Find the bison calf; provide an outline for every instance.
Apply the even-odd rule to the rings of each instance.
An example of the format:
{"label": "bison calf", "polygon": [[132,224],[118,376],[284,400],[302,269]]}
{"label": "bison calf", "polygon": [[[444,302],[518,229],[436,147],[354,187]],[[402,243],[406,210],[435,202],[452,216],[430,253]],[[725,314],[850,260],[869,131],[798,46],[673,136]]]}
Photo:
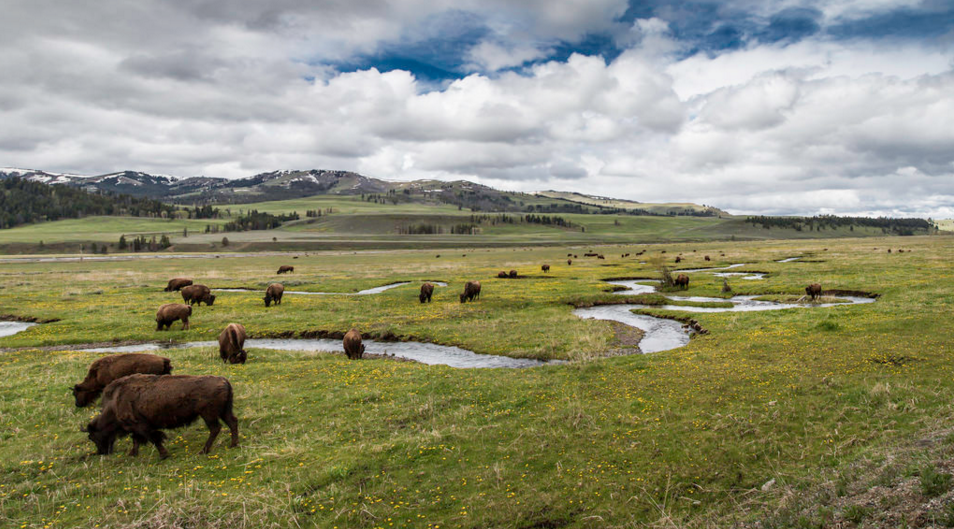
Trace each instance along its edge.
{"label": "bison calf", "polygon": [[465,285],[464,292],[460,296],[460,302],[464,303],[467,301],[473,301],[479,298],[481,286],[479,281],[468,281]]}
{"label": "bison calf", "polygon": [[200,305],[203,301],[209,306],[213,306],[216,296],[211,294],[210,288],[204,285],[190,285],[181,289],[181,294],[184,302],[191,305],[196,304]]}
{"label": "bison calf", "polygon": [[821,285],[817,283],[813,283],[805,288],[806,295],[810,296],[811,300],[814,301],[822,294],[822,289]]}
{"label": "bison calf", "polygon": [[220,346],[220,356],[223,362],[228,362],[232,364],[244,364],[247,359],[247,353],[244,349],[244,344],[247,336],[246,331],[243,325],[235,323],[229,323],[217,338]]}
{"label": "bison calf", "polygon": [[361,334],[354,327],[343,337],[343,345],[345,353],[349,359],[361,359],[365,351],[365,346],[362,342]]}
{"label": "bison calf", "polygon": [[281,304],[282,297],[284,289],[283,285],[278,283],[272,283],[267,287],[265,295],[263,298],[266,308],[273,302],[277,305]]}
{"label": "bison calf", "polygon": [[284,265],[283,265],[278,268],[277,274],[289,273],[294,271],[294,266]]}
{"label": "bison calf", "polygon": [[434,288],[434,285],[430,283],[425,283],[421,286],[419,298],[421,303],[430,302],[431,300]]}
{"label": "bison calf", "polygon": [[169,280],[167,286],[164,290],[165,292],[178,291],[185,287],[193,284],[193,281],[191,279],[183,278],[176,278]]}
{"label": "bison calf", "polygon": [[88,433],[89,438],[96,445],[98,454],[104,455],[112,453],[115,440],[121,436],[132,435],[133,445],[130,455],[137,455],[140,444],[150,442],[155,445],[161,458],[166,459],[170,455],[162,445],[165,435],[159,430],[186,426],[201,416],[211,433],[201,453],[208,453],[221,428],[220,419],[225,421],[231,433],[231,447],[238,446],[238,422],[233,413],[233,390],[228,380],[223,377],[211,376],[168,375],[164,376],[135,374],[114,381],[105,388],[102,413],[81,430]]}
{"label": "bison calf", "polygon": [[94,402],[99,396],[107,385],[113,381],[128,375],[140,373],[145,374],[165,375],[171,373],[172,368],[170,359],[152,354],[128,353],[105,356],[96,360],[90,366],[84,380],[72,388],[76,407],[84,407]]}
{"label": "bison calf", "polygon": [[167,331],[175,320],[182,320],[182,330],[189,330],[189,318],[192,313],[192,306],[183,304],[173,303],[163,305],[158,309],[156,317],[157,327],[156,331],[161,331],[164,327]]}

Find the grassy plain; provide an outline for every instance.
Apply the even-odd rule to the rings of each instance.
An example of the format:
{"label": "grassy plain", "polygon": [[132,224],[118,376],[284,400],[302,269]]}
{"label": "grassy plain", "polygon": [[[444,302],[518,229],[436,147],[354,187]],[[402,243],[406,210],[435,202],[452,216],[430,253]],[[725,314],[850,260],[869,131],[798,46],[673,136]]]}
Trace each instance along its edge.
{"label": "grassy plain", "polygon": [[[58,320],[0,340],[0,346],[24,348],[0,354],[0,527],[564,527],[721,526],[762,520],[767,527],[819,527],[861,517],[861,523],[877,524],[877,509],[828,509],[824,499],[794,520],[777,515],[792,495],[838,477],[851,465],[914,442],[952,420],[954,332],[946,316],[954,307],[954,237],[923,237],[634,245],[599,247],[607,260],[583,259],[587,247],[561,247],[435,251],[324,252],[305,255],[138,261],[0,264],[0,313]],[[457,345],[482,353],[574,360],[569,364],[519,370],[465,370],[380,359],[351,361],[337,355],[251,350],[248,365],[222,366],[213,349],[167,350],[178,374],[220,374],[232,380],[243,441],[230,451],[221,437],[209,457],[196,454],[208,432],[200,424],[171,433],[171,459],[160,462],[150,447],[135,459],[122,454],[99,458],[78,428],[97,412],[73,407],[68,387],[81,379],[96,354],[62,349],[66,344],[119,340],[211,340],[228,321],[243,321],[254,338],[358,327],[371,334]],[[612,299],[602,279],[654,275],[656,267],[619,255],[643,250],[657,260],[683,253],[685,268],[748,262],[739,270],[769,272],[763,281],[729,280],[737,294],[800,295],[807,283],[818,281],[827,289],[863,290],[881,295],[874,304],[754,313],[692,314],[710,333],[695,336],[685,348],[656,354],[600,358],[618,347],[610,323],[574,318],[571,304]],[[349,292],[402,280],[416,282],[373,296],[287,296],[282,306],[265,309],[258,293],[222,293],[214,306],[196,308],[191,331],[154,332],[153,314],[159,304],[182,299],[160,290],[171,276],[188,276],[213,287],[265,287],[280,264],[295,264],[295,274],[281,277],[289,290]],[[694,272],[688,295],[718,295],[722,279]],[[447,280],[429,306],[416,302],[417,280]],[[461,306],[455,296],[467,279],[482,280],[481,301]],[[528,278],[498,281],[495,272],[515,268]],[[553,266],[550,275],[538,271],[544,261]],[[776,263],[791,256],[805,256],[800,262]],[[566,252],[581,255],[567,267]]]}

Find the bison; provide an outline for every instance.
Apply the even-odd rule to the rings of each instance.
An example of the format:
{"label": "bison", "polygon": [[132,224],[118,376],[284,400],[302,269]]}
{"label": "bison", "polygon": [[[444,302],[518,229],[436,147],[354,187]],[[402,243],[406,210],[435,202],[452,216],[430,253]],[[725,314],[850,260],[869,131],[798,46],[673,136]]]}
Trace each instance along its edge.
{"label": "bison", "polygon": [[568,266],[572,265],[572,259],[567,259],[567,264]]}
{"label": "bison", "polygon": [[507,272],[503,271],[500,271],[497,276],[499,278],[507,278],[509,277]]}
{"label": "bison", "polygon": [[134,374],[116,380],[107,386],[104,393],[102,413],[80,430],[87,433],[100,455],[106,455],[112,453],[116,438],[132,435],[133,446],[129,454],[135,457],[141,444],[149,441],[155,445],[162,460],[170,455],[162,445],[165,435],[160,430],[188,425],[201,416],[211,433],[200,453],[208,453],[221,428],[220,419],[224,420],[231,433],[231,447],[237,446],[239,440],[238,421],[233,412],[233,391],[228,379],[215,376],[164,375]]}
{"label": "bison", "polygon": [[434,288],[434,285],[426,282],[427,283],[422,284],[420,291],[419,299],[421,303],[430,302],[431,300]]}
{"label": "bison", "polygon": [[213,306],[216,296],[211,294],[210,288],[204,285],[190,285],[181,290],[183,301],[191,305],[196,304],[200,305],[203,301],[209,306]]}
{"label": "bison", "polygon": [[678,256],[675,259],[675,263],[680,263],[682,261],[682,257]]}
{"label": "bison", "polygon": [[167,286],[164,290],[165,292],[178,291],[185,287],[193,284],[193,280],[185,278],[176,278],[169,280]]}
{"label": "bison", "polygon": [[220,356],[223,362],[228,362],[232,364],[244,364],[247,359],[247,353],[244,349],[244,344],[247,336],[246,331],[243,325],[235,323],[229,323],[218,337],[220,349]]}
{"label": "bison", "polygon": [[480,281],[468,281],[465,285],[464,292],[460,296],[460,302],[464,303],[468,301],[473,301],[479,298],[481,287]]}
{"label": "bison", "polygon": [[708,262],[709,261],[711,260],[710,257],[711,256],[705,255],[704,258],[704,260]]}
{"label": "bison", "polygon": [[277,305],[281,304],[282,297],[284,289],[283,285],[279,283],[272,283],[267,287],[265,295],[263,298],[266,308],[273,302]]}
{"label": "bison", "polygon": [[550,269],[550,265],[548,264],[543,264],[541,267],[541,269],[544,273],[548,273]]}
{"label": "bison", "polygon": [[286,265],[281,265],[278,270],[277,273],[278,274],[290,273],[294,271],[294,266]]}
{"label": "bison", "polygon": [[806,295],[810,296],[811,300],[814,301],[822,294],[822,289],[821,285],[817,283],[813,283],[805,288]]}
{"label": "bison", "polygon": [[113,381],[128,375],[139,373],[147,374],[164,375],[171,373],[172,368],[170,359],[153,354],[127,353],[106,356],[98,359],[91,364],[84,380],[72,388],[76,407],[84,407],[94,402],[99,396],[107,385]]}
{"label": "bison", "polygon": [[597,255],[597,259],[605,260],[605,256],[601,254],[599,255]]}
{"label": "bison", "polygon": [[687,290],[689,283],[689,276],[685,274],[679,274],[675,280],[673,284]]}
{"label": "bison", "polygon": [[350,359],[361,359],[365,350],[365,346],[362,342],[361,334],[354,327],[344,336],[343,345],[346,356]]}
{"label": "bison", "polygon": [[175,320],[182,320],[182,330],[189,330],[189,318],[192,313],[192,307],[189,305],[174,303],[162,305],[158,310],[156,315],[157,331],[162,331],[164,326],[167,331]]}
{"label": "bison", "polygon": [[511,269],[509,272],[509,278],[510,278],[514,279],[518,277],[518,274],[516,270],[515,269]]}

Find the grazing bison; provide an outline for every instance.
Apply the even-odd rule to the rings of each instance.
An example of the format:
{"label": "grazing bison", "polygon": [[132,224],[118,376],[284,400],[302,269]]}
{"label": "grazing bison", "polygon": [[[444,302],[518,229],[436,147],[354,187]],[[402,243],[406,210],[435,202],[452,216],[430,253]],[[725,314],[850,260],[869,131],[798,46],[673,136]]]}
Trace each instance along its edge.
{"label": "grazing bison", "polygon": [[509,277],[507,272],[503,271],[500,271],[497,276],[499,278],[507,278]]}
{"label": "grazing bison", "polygon": [[567,259],[567,264],[568,266],[572,265],[572,259]]}
{"label": "grazing bison", "polygon": [[675,280],[673,284],[687,290],[689,283],[689,276],[685,274],[679,274]]}
{"label": "grazing bison", "polygon": [[294,271],[294,266],[286,265],[281,265],[278,270],[276,274],[290,273]]}
{"label": "grazing bison", "polygon": [[170,455],[162,444],[165,436],[160,430],[188,425],[200,416],[205,422],[211,434],[200,453],[208,453],[221,428],[220,419],[225,421],[231,433],[231,447],[237,446],[239,441],[238,422],[232,411],[233,405],[233,391],[228,379],[215,376],[164,375],[133,374],[114,381],[105,388],[102,413],[81,430],[88,433],[89,439],[94,442],[100,455],[111,454],[116,438],[132,435],[133,447],[129,454],[133,456],[138,455],[139,446],[147,441],[153,443],[159,451],[160,458],[165,459]]}
{"label": "grazing bison", "polygon": [[265,295],[263,299],[266,307],[269,307],[272,302],[273,302],[277,305],[281,304],[282,297],[284,289],[283,285],[279,283],[272,283],[267,287]]}
{"label": "grazing bison", "polygon": [[247,353],[244,349],[244,344],[247,336],[246,331],[243,325],[235,323],[229,323],[218,337],[220,349],[220,356],[223,362],[228,362],[232,364],[244,364],[247,359]]}
{"label": "grazing bison", "polygon": [[181,289],[181,294],[184,302],[191,304],[189,305],[197,304],[201,305],[203,301],[209,306],[213,306],[216,296],[211,294],[210,288],[204,285],[191,285]]}
{"label": "grazing bison", "polygon": [[605,256],[601,254],[599,255],[597,255],[597,259],[601,259],[605,260]]}
{"label": "grazing bison", "polygon": [[705,257],[704,255],[704,260],[708,262],[708,261],[712,260],[710,258],[710,256],[706,255]]}
{"label": "grazing bison", "polygon": [[465,285],[464,292],[460,296],[460,302],[464,303],[467,301],[473,301],[479,298],[481,287],[480,281],[468,281]]}
{"label": "grazing bison", "polygon": [[550,265],[549,264],[545,264],[541,266],[541,269],[544,273],[548,273],[550,269]]}
{"label": "grazing bison", "polygon": [[430,283],[425,283],[421,286],[419,298],[421,303],[430,302],[431,300],[434,288],[434,285]]}
{"label": "grazing bison", "polygon": [[679,256],[678,255],[675,259],[675,263],[680,263],[682,260],[683,259]]}
{"label": "grazing bison", "polygon": [[172,368],[170,359],[153,354],[127,353],[106,356],[98,359],[91,364],[84,380],[72,388],[76,407],[84,407],[94,402],[109,383],[125,376],[138,373],[146,374],[165,375],[170,373]]}
{"label": "grazing bison", "polygon": [[578,257],[575,253],[573,256],[574,259],[578,259]]}
{"label": "grazing bison", "polygon": [[158,310],[156,317],[157,327],[157,331],[162,331],[164,326],[167,331],[175,320],[182,320],[182,330],[189,330],[189,318],[192,313],[192,307],[189,305],[174,303],[162,305]]}
{"label": "grazing bison", "polygon": [[343,343],[344,350],[348,359],[361,359],[365,350],[365,346],[362,342],[361,334],[354,327],[344,336]]}
{"label": "grazing bison", "polygon": [[169,280],[167,286],[164,290],[165,292],[178,291],[185,287],[193,284],[193,281],[191,279],[183,278],[176,278]]}
{"label": "grazing bison", "polygon": [[516,270],[512,269],[509,272],[509,277],[514,279],[518,277],[518,274]]}
{"label": "grazing bison", "polygon": [[573,254],[572,253],[568,253],[567,256],[568,257],[572,257]]}
{"label": "grazing bison", "polygon": [[595,257],[599,254],[591,252],[586,252],[588,253],[584,253],[584,257]]}
{"label": "grazing bison", "polygon": [[814,301],[822,294],[822,289],[821,285],[817,283],[813,283],[805,288],[806,295],[810,296],[811,300]]}

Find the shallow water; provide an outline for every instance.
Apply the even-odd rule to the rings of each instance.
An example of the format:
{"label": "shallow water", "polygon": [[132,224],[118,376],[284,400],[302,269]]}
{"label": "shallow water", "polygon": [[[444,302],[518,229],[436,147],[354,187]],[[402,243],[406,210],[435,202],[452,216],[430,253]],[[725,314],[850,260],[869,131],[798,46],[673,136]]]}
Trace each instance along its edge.
{"label": "shallow water", "polygon": [[[365,352],[371,354],[387,354],[431,365],[445,365],[457,368],[518,368],[533,367],[553,363],[564,363],[559,361],[550,362],[528,359],[521,359],[495,355],[480,354],[457,347],[415,342],[378,342],[371,340],[364,340]],[[256,348],[293,351],[343,353],[342,341],[334,339],[250,339],[245,342],[246,348]],[[219,346],[217,341],[202,341],[173,344],[161,344],[151,343],[121,346],[80,349],[89,352],[110,353],[153,352],[168,349],[174,349]]]}
{"label": "shallow water", "polygon": [[683,325],[678,321],[631,313],[633,308],[641,308],[646,306],[633,304],[623,304],[621,305],[607,305],[576,309],[572,313],[580,318],[616,321],[642,330],[645,334],[638,344],[641,353],[654,353],[682,347],[689,343],[689,333],[683,329]]}
{"label": "shallow water", "polygon": [[724,277],[722,278],[741,276],[740,278],[744,280],[760,280],[765,278],[766,274],[762,273],[733,272],[723,272],[719,273],[714,273],[713,276],[718,277]]}
{"label": "shallow water", "polygon": [[36,325],[37,323],[12,321],[0,321],[0,337],[5,337],[14,335]]}
{"label": "shallow water", "polygon": [[[356,292],[341,293],[335,292],[294,291],[285,289],[284,294],[305,295],[338,295],[351,296],[376,294],[411,283],[412,282],[398,282]],[[265,289],[227,288],[214,288],[213,291],[226,292],[263,292]],[[446,287],[448,283],[436,281],[430,281],[434,286]]]}
{"label": "shallow water", "polygon": [[801,256],[797,257],[793,257],[780,260],[775,261],[781,263],[793,262],[802,258]]}
{"label": "shallow water", "polygon": [[686,269],[679,269],[673,270],[673,272],[680,273],[712,272],[713,271],[726,270],[746,266],[746,263],[739,263],[721,267],[708,268]]}

